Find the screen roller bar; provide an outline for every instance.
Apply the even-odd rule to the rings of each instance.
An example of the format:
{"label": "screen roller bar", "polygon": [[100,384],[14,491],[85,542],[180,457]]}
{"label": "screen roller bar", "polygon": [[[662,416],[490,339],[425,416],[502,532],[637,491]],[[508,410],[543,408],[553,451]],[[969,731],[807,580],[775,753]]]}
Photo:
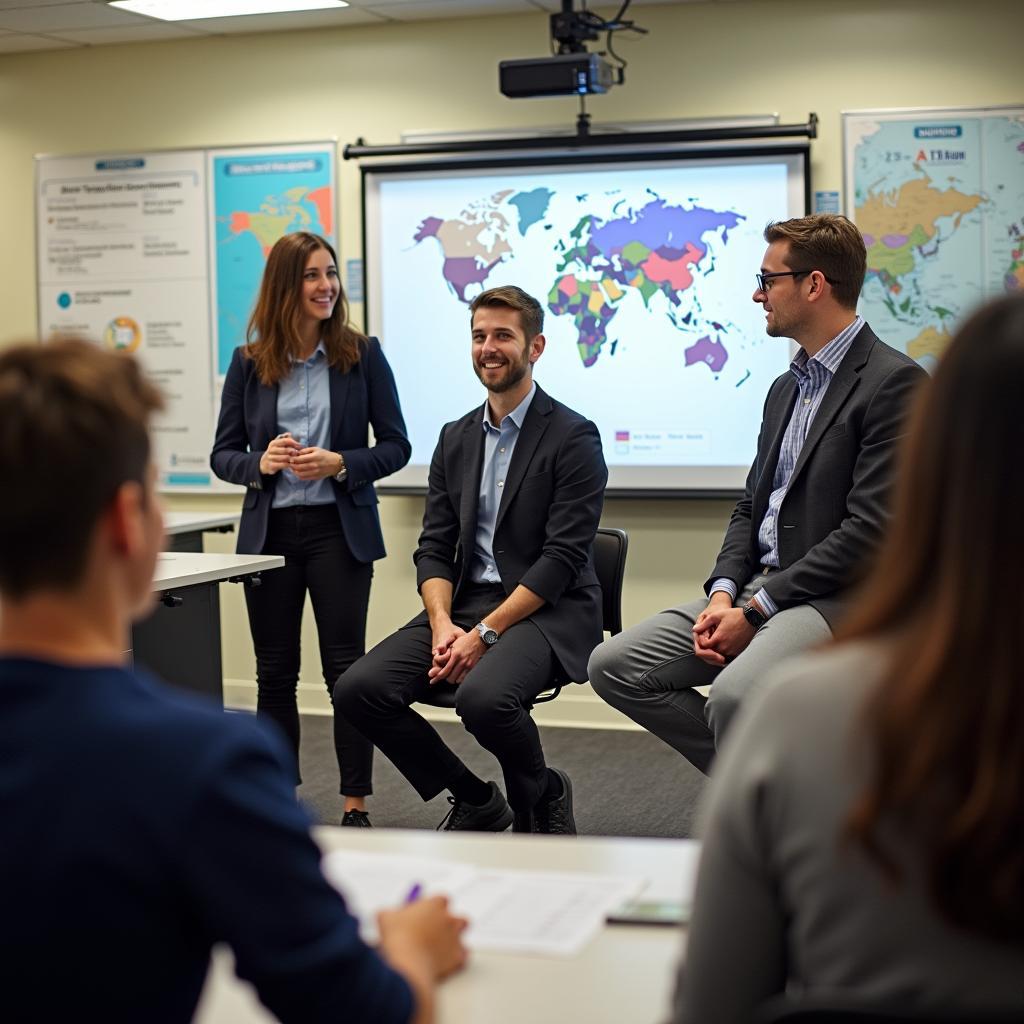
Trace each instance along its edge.
{"label": "screen roller bar", "polygon": [[673,131],[603,134],[586,131],[564,136],[528,136],[503,139],[483,139],[459,141],[402,143],[386,145],[368,145],[362,138],[344,146],[342,153],[345,160],[380,157],[444,155],[454,153],[482,153],[574,147],[583,148],[603,148],[619,146],[637,146],[772,139],[797,137],[816,138],[818,121],[816,113],[811,112],[806,123],[751,126],[731,126],[715,128],[684,129]]}

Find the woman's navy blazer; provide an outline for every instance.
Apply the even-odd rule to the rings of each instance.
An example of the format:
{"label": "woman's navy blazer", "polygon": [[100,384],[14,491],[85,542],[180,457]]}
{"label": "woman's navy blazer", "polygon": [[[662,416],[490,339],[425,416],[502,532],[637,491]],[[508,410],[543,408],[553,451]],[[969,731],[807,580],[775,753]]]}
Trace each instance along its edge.
{"label": "woman's navy blazer", "polygon": [[[342,453],[348,472],[344,483],[331,482],[345,538],[355,559],[366,563],[386,556],[373,482],[400,469],[408,462],[411,452],[393,374],[376,338],[370,337],[357,364],[345,374],[329,367],[330,417],[329,449]],[[210,462],[215,475],[228,482],[246,486],[236,550],[240,553],[261,553],[266,538],[268,517],[279,475],[261,475],[258,464],[270,441],[277,436],[277,385],[267,386],[260,382],[253,362],[240,347],[235,350],[225,381],[215,439]],[[369,427],[373,426],[375,445],[369,446]]]}

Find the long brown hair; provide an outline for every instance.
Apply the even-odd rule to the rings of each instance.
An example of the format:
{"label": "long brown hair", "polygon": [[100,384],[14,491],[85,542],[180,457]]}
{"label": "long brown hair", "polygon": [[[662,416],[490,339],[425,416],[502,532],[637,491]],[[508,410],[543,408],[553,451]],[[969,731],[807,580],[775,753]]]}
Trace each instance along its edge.
{"label": "long brown hair", "polygon": [[[254,362],[260,381],[266,385],[273,385],[289,374],[292,360],[297,357],[302,347],[300,331],[303,275],[310,256],[321,248],[329,252],[337,268],[338,262],[335,250],[325,238],[311,232],[295,232],[281,236],[269,253],[259,292],[246,332],[246,353]],[[350,324],[347,298],[341,289],[330,319],[323,321],[322,336],[329,365],[347,373],[359,360],[367,338]]]}
{"label": "long brown hair", "polygon": [[915,835],[927,874],[927,887],[934,905],[953,923],[1003,941],[1024,944],[1024,603],[1020,597],[1024,556],[1024,412],[1024,294],[985,305],[961,329],[917,403],[900,463],[893,518],[877,563],[859,603],[837,639],[884,638],[891,653],[886,674],[868,700],[864,722],[875,753],[874,775],[849,812],[848,832],[892,878],[902,874],[884,836],[890,823]]}

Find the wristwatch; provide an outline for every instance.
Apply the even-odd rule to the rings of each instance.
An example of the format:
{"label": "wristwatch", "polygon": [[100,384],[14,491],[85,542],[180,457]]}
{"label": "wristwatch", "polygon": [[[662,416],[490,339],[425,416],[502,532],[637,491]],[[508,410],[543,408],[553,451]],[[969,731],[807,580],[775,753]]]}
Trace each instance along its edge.
{"label": "wristwatch", "polygon": [[340,463],[340,470],[334,475],[333,479],[339,483],[343,483],[347,476],[347,467],[345,463],[344,456],[339,452],[335,452],[339,459]]}
{"label": "wristwatch", "polygon": [[485,645],[490,646],[494,645],[499,640],[499,634],[492,628],[482,621],[474,627]]}
{"label": "wristwatch", "polygon": [[757,606],[753,601],[746,603],[742,610],[744,616],[747,622],[752,626],[755,631],[759,630],[767,621],[767,617]]}

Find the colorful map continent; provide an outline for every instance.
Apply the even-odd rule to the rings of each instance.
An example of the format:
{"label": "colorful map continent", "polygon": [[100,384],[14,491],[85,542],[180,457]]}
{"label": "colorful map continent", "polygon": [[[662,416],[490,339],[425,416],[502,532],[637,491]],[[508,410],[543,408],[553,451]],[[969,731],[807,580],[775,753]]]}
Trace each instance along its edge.
{"label": "colorful map continent", "polygon": [[915,270],[917,258],[936,256],[942,240],[939,235],[938,219],[954,217],[953,231],[959,226],[962,218],[984,202],[982,196],[965,194],[955,188],[939,189],[923,174],[890,191],[872,192],[856,210],[856,219],[866,241],[868,273],[877,275],[884,287],[897,296],[903,288],[899,279]]}
{"label": "colorful map continent", "polygon": [[1007,230],[1009,237],[1014,239],[1016,243],[1011,251],[1011,262],[1006,271],[1005,278],[1006,291],[1024,290],[1024,230],[1021,225],[1023,222],[1011,224]]}
{"label": "colorful map continent", "polygon": [[330,187],[311,189],[304,187],[296,187],[285,191],[281,196],[268,196],[256,211],[232,211],[229,222],[229,230],[233,235],[252,234],[260,245],[265,258],[280,236],[292,231],[313,230],[329,236],[332,232],[332,191]]}
{"label": "colorful map continent", "polygon": [[[628,288],[637,289],[648,309],[654,296],[662,293],[673,308],[681,305],[694,282],[694,275],[708,254],[707,234],[721,234],[722,243],[728,242],[728,232],[745,218],[736,213],[669,205],[657,196],[631,215],[604,222],[590,214],[580,219],[570,233],[568,243],[559,243],[565,254],[558,270],[561,274],[548,293],[548,307],[554,315],[572,315],[577,332],[577,345],[584,367],[594,365],[607,339],[607,330],[617,311],[616,306]],[[700,361],[719,371],[728,357],[724,346],[704,338],[691,348],[702,353],[693,359],[687,353],[686,366]],[[705,343],[713,350],[705,357]],[[674,325],[680,327],[679,320],[670,316]]]}
{"label": "colorful map continent", "polygon": [[944,327],[927,326],[914,338],[907,343],[906,352],[912,358],[920,361],[923,357],[939,358],[948,346],[951,339],[951,333]]}
{"label": "colorful map continent", "polygon": [[443,253],[442,276],[459,300],[468,304],[467,289],[472,285],[483,286],[494,268],[512,254],[512,247],[508,240],[510,225],[507,207],[516,210],[518,231],[524,236],[529,227],[543,219],[553,194],[549,189],[540,188],[516,194],[514,189],[500,191],[483,200],[472,203],[455,218],[426,217],[419,225],[413,237],[414,244],[418,244],[429,238],[435,238]]}

